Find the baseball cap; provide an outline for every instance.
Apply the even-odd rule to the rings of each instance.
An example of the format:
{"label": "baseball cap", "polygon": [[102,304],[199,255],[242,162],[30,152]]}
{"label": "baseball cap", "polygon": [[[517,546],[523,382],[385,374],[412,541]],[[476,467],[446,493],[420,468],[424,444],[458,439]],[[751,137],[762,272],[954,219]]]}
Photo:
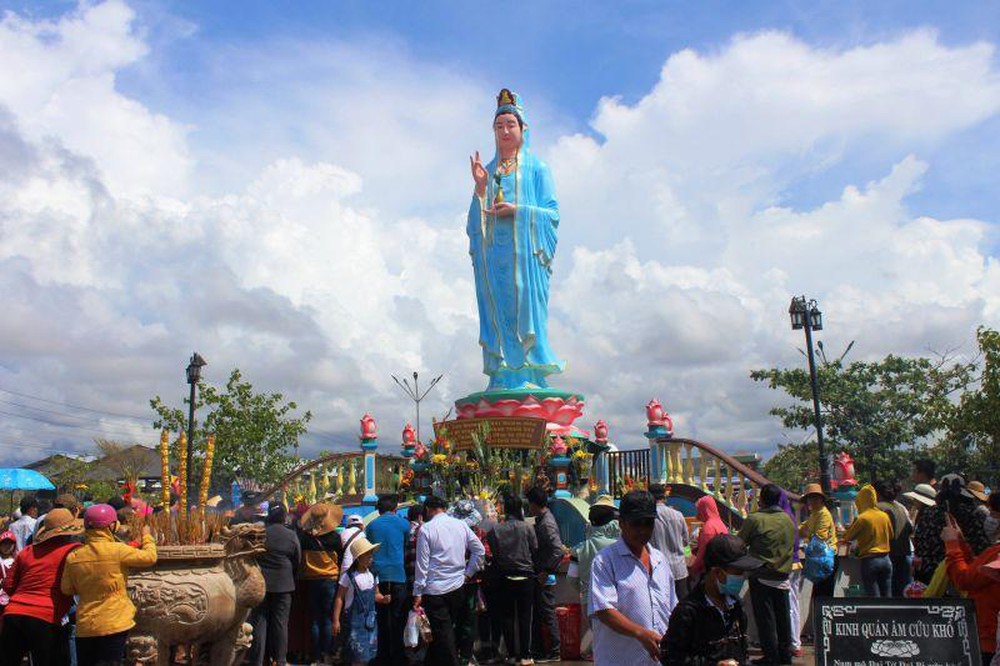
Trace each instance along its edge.
{"label": "baseball cap", "polygon": [[657,513],[656,502],[652,494],[644,490],[635,490],[628,493],[622,498],[619,508],[619,515],[622,521],[633,521],[651,519],[655,519]]}
{"label": "baseball cap", "polygon": [[347,519],[347,527],[364,527],[364,521],[361,515],[357,514],[350,514]]}
{"label": "baseball cap", "polygon": [[736,535],[721,534],[712,538],[707,544],[704,561],[707,568],[717,567],[726,568],[734,568],[746,571],[750,571],[760,568],[765,562],[749,555],[746,543]]}

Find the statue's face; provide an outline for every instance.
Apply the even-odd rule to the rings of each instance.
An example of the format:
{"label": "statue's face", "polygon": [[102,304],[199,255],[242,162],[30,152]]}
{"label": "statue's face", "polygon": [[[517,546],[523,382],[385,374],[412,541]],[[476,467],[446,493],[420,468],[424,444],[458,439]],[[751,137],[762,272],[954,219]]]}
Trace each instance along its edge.
{"label": "statue's face", "polygon": [[522,141],[522,129],[516,116],[510,113],[505,113],[496,117],[494,123],[494,127],[497,143],[501,150],[508,150],[520,148]]}

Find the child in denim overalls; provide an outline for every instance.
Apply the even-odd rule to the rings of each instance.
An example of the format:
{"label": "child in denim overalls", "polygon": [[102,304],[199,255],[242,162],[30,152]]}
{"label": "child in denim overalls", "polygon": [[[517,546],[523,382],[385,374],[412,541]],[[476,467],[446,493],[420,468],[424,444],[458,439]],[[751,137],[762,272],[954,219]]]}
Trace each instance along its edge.
{"label": "child in denim overalls", "polygon": [[342,573],[334,609],[333,633],[336,637],[341,631],[341,611],[346,608],[346,619],[348,635],[347,643],[349,663],[355,666],[364,666],[375,658],[377,650],[377,629],[375,604],[388,604],[391,600],[391,595],[382,595],[378,590],[378,579],[370,569],[374,553],[380,544],[373,544],[360,535],[353,539],[350,547],[353,562],[349,570]]}

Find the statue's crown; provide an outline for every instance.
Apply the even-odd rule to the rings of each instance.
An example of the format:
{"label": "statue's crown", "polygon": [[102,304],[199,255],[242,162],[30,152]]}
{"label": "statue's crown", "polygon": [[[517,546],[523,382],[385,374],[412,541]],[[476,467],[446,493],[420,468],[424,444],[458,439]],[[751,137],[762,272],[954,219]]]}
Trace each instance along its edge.
{"label": "statue's crown", "polygon": [[523,111],[521,99],[519,95],[507,88],[503,88],[497,96],[497,116],[501,113],[514,113],[523,119]]}

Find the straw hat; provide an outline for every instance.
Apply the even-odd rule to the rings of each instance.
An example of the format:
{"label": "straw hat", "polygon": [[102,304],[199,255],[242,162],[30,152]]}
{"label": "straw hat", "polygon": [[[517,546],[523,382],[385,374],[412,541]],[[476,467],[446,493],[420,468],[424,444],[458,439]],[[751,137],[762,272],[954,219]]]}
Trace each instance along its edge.
{"label": "straw hat", "polygon": [[612,508],[617,508],[611,495],[604,494],[597,497],[596,501],[593,503],[592,507],[600,506],[604,506]]}
{"label": "straw hat", "polygon": [[969,481],[965,488],[972,496],[980,501],[985,502],[988,500],[989,495],[985,491],[985,485],[979,481]]}
{"label": "straw hat", "polygon": [[339,505],[324,503],[316,503],[310,507],[303,516],[301,520],[302,529],[308,534],[318,537],[331,533],[339,526],[343,515],[343,508]]}
{"label": "straw hat", "polygon": [[817,483],[811,483],[807,484],[801,496],[804,501],[809,495],[818,495],[826,499],[825,493],[823,491],[821,484]]}
{"label": "straw hat", "polygon": [[903,493],[903,497],[927,506],[932,506],[936,504],[936,498],[937,492],[932,485],[922,483],[917,485],[913,490]]}
{"label": "straw hat", "polygon": [[32,543],[39,544],[53,537],[78,535],[84,531],[83,520],[74,518],[70,510],[63,508],[55,508],[47,513],[41,527],[37,530]]}
{"label": "straw hat", "polygon": [[362,556],[367,553],[376,551],[380,546],[380,544],[373,544],[364,535],[360,535],[353,539],[350,545],[351,554],[354,561],[356,561]]}

